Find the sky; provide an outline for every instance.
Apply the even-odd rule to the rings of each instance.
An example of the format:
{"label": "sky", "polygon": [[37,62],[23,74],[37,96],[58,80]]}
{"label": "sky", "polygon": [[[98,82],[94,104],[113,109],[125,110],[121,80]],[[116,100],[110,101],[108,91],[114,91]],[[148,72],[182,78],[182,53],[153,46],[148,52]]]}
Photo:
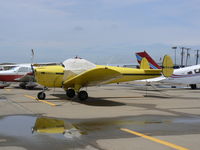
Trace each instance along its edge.
{"label": "sky", "polygon": [[[181,46],[190,47],[194,50],[200,48],[200,0],[111,0],[5,0],[0,0],[0,62],[7,62],[26,63],[31,62],[31,49],[34,49],[35,54],[34,59],[34,63],[45,62],[61,62],[69,58],[77,56],[87,59],[98,64],[130,64],[136,62],[135,52],[147,50],[157,61],[164,55],[168,54],[174,57],[174,50],[171,49],[172,46]],[[194,59],[195,51],[191,51],[191,60]],[[176,54],[179,59],[180,52],[179,47]]]}

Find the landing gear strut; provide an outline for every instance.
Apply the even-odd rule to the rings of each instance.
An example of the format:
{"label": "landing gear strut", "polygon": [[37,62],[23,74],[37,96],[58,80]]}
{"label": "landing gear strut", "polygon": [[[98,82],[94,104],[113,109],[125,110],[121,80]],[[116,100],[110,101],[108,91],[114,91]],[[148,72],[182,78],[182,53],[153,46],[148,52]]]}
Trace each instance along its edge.
{"label": "landing gear strut", "polygon": [[85,91],[80,91],[78,94],[78,96],[79,100],[83,101],[87,99],[88,97],[88,93]]}

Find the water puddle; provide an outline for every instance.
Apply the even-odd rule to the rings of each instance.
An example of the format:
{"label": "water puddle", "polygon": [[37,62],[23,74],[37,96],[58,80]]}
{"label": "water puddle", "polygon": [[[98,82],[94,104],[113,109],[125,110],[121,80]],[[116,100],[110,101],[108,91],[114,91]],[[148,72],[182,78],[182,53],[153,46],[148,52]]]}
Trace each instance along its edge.
{"label": "water puddle", "polygon": [[40,150],[46,149],[51,150],[60,149],[58,150],[73,149],[85,149],[85,147],[91,147],[95,150],[96,145],[90,145],[90,144],[87,140],[85,141],[81,138],[81,134],[73,125],[68,122],[61,119],[48,118],[44,117],[28,116],[9,116],[5,117],[1,117],[0,120],[0,145],[8,149],[11,147],[9,146],[15,146],[19,149]]}
{"label": "water puddle", "polygon": [[6,101],[7,98],[4,96],[0,96],[0,101]]}
{"label": "water puddle", "polygon": [[67,146],[69,149],[80,148],[84,148],[89,145],[94,147],[98,147],[98,145],[95,145],[98,139],[103,139],[126,138],[128,136],[132,137],[132,135],[124,133],[119,130],[121,128],[127,128],[135,130],[135,131],[147,133],[151,135],[172,135],[185,134],[200,133],[200,130],[198,126],[200,123],[200,118],[179,118],[168,116],[152,116],[149,115],[145,116],[120,117],[112,118],[88,119],[64,119],[52,118],[40,116],[9,116],[0,118],[0,141],[1,145],[6,146],[15,145],[19,145],[27,149],[46,149],[62,149]]}
{"label": "water puddle", "polygon": [[191,124],[200,123],[200,118],[179,118],[181,119],[177,119],[173,120],[174,123],[178,123]]}
{"label": "water puddle", "polygon": [[3,135],[17,137],[26,137],[31,138],[35,136],[33,135],[45,135],[58,138],[79,138],[83,135],[87,135],[92,133],[93,132],[100,132],[112,129],[114,128],[114,129],[126,126],[139,126],[151,124],[159,124],[168,123],[171,121],[166,120],[146,119],[145,121],[140,119],[139,120],[127,119],[98,119],[80,120],[82,121],[73,120],[72,123],[70,121],[61,119],[45,117],[27,116],[10,116],[6,117],[0,118],[0,135]]}
{"label": "water puddle", "polygon": [[0,118],[0,134],[6,135],[9,136],[30,136],[32,135],[31,130],[31,126],[34,124],[35,120],[36,117],[28,116],[10,116],[6,117]]}

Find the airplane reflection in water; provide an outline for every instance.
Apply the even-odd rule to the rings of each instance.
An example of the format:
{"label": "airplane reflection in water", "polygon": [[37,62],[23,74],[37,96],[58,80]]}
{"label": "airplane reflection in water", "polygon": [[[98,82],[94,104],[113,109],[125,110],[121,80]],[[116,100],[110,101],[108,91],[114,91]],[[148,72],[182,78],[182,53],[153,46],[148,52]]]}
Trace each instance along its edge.
{"label": "airplane reflection in water", "polygon": [[67,138],[80,137],[81,135],[81,134],[77,128],[71,124],[67,122],[66,122],[63,120],[56,119],[44,117],[39,117],[38,119],[37,117],[34,127],[32,129],[32,133],[36,132],[39,133],[43,133],[58,134],[62,134]]}
{"label": "airplane reflection in water", "polygon": [[115,128],[120,128],[129,125],[133,125],[136,127],[140,126],[139,127],[149,124],[163,124],[172,122],[170,120],[154,119],[151,118],[143,120],[135,120],[130,118],[117,120],[113,119],[99,119],[83,121],[84,122],[71,123],[66,120],[52,118],[46,117],[38,117],[35,122],[35,124],[33,128],[32,129],[32,133],[36,133],[35,132],[43,134],[62,134],[67,138],[78,138],[82,136],[80,135],[87,135],[92,133],[90,132],[98,131],[102,132],[102,130],[109,132],[109,131],[113,129],[113,126],[117,127]]}

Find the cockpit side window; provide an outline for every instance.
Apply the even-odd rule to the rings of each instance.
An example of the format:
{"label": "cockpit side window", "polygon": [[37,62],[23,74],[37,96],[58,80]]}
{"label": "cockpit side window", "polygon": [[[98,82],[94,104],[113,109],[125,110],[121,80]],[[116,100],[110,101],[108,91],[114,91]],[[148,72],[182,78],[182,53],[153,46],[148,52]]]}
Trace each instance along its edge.
{"label": "cockpit side window", "polygon": [[19,68],[18,72],[28,72],[29,71],[28,67],[23,67]]}
{"label": "cockpit side window", "polygon": [[192,74],[192,71],[188,71],[190,72],[187,72],[187,74]]}

